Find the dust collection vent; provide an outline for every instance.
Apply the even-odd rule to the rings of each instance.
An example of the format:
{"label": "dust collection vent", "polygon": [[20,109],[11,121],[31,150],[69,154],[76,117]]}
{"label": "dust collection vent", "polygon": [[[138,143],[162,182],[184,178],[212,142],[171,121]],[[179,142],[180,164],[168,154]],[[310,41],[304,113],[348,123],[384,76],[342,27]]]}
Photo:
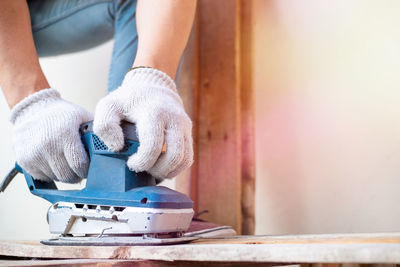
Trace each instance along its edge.
{"label": "dust collection vent", "polygon": [[93,135],[93,144],[95,149],[98,150],[108,150],[108,147],[101,141],[97,135]]}
{"label": "dust collection vent", "polygon": [[[93,135],[93,143],[95,150],[103,150],[107,151],[108,149],[107,145],[105,145],[103,141],[101,141],[99,137],[97,135]],[[125,143],[125,145],[123,149],[120,151],[124,151],[128,149],[132,146],[132,143]]]}
{"label": "dust collection vent", "polygon": [[[121,212],[125,210],[125,207],[121,207],[115,206],[114,207],[110,206],[100,205],[101,206],[96,205],[92,205],[88,204],[87,207],[88,210],[94,210],[98,207],[102,210],[110,210],[112,208],[116,211]],[[84,204],[80,204],[76,203],[74,204],[76,208],[80,209],[84,208]]]}

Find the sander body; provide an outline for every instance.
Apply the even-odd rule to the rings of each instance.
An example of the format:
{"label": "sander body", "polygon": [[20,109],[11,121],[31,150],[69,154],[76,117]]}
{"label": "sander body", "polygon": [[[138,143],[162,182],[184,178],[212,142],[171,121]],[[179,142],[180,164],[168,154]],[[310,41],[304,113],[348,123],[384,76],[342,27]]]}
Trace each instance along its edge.
{"label": "sander body", "polygon": [[193,215],[193,203],[191,199],[183,194],[163,186],[156,185],[156,178],[145,172],[137,173],[130,170],[126,164],[128,157],[136,152],[140,144],[137,136],[135,124],[125,122],[121,124],[125,138],[125,148],[119,152],[111,152],[98,136],[93,133],[92,122],[81,124],[80,131],[82,141],[89,155],[90,165],[85,188],[78,190],[58,190],[55,182],[45,182],[35,179],[16,163],[15,167],[6,178],[0,186],[0,192],[4,190],[15,175],[19,172],[24,174],[30,193],[45,199],[51,203],[47,216],[50,232],[60,236],[47,240],[40,241],[48,245],[146,245],[173,244],[191,241],[197,237],[183,235],[190,225]]}

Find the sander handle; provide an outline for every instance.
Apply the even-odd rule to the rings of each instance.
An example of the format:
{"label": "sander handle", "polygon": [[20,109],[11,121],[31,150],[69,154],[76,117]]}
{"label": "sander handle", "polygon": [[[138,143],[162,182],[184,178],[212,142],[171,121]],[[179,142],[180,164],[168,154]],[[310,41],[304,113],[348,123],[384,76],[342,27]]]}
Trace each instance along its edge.
{"label": "sander handle", "polygon": [[[25,178],[28,185],[29,191],[34,191],[37,189],[44,189],[57,190],[57,187],[54,182],[55,181],[45,182],[33,179],[34,178],[27,173],[24,173],[24,170],[16,162],[15,165],[11,170],[1,182],[0,185],[0,193],[4,192],[8,186],[17,174],[21,173],[25,174]],[[121,126],[123,130],[124,136],[126,140],[134,141],[138,141],[136,126],[135,124],[126,121],[122,121]],[[93,120],[88,122],[84,123],[80,126],[79,130],[81,137],[88,132],[93,132]]]}

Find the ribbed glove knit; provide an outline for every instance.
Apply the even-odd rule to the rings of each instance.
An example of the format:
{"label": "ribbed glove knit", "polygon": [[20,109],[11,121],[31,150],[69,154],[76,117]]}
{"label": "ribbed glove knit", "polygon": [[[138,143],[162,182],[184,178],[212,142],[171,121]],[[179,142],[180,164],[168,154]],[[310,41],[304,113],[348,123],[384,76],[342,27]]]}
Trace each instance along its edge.
{"label": "ribbed glove knit", "polygon": [[82,178],[87,176],[89,164],[88,156],[81,141],[79,130],[81,124],[88,121],[93,120],[93,116],[86,110],[76,105],[62,99],[58,91],[50,88],[39,91],[27,97],[17,104],[11,111],[10,121],[14,124],[13,133],[13,145],[16,156],[17,163],[35,178],[44,181],[57,180],[68,183],[74,183],[79,182]]}
{"label": "ribbed glove knit", "polygon": [[[177,92],[174,81],[166,74],[153,68],[137,68],[127,73],[121,86],[109,94],[100,101],[96,108],[94,123],[94,131],[112,151],[120,151],[124,146],[124,138],[120,123],[122,119],[136,124],[140,144],[137,152],[128,159],[127,164],[130,169],[137,172],[146,171],[158,178],[172,178],[191,165],[193,160],[192,122],[184,110],[183,103]],[[162,153],[163,143],[166,143],[166,152]]]}

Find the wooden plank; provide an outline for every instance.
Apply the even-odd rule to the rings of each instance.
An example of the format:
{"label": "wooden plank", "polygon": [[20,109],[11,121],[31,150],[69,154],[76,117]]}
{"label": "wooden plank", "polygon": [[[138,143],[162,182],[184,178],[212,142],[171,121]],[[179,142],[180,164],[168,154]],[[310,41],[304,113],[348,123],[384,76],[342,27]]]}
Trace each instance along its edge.
{"label": "wooden plank", "polygon": [[187,112],[193,123],[193,131],[192,129],[194,144],[193,142],[194,156],[194,162],[193,166],[179,175],[176,179],[176,190],[177,190],[190,196],[194,202],[194,208],[197,212],[196,202],[197,204],[197,154],[197,130],[198,126],[197,121],[198,114],[197,106],[198,72],[197,74],[198,64],[198,51],[197,16],[196,16],[188,42],[184,52],[180,78],[178,82],[179,93],[183,100],[186,112]]}
{"label": "wooden plank", "polygon": [[146,261],[134,261],[116,260],[112,260],[104,259],[106,260],[92,259],[79,259],[57,260],[37,260],[39,259],[31,260],[20,260],[16,259],[4,261],[3,262],[0,257],[0,266],[27,266],[31,267],[42,266],[83,266],[87,267],[98,266],[106,267],[110,266],[150,266],[148,265],[144,265]]}
{"label": "wooden plank", "polygon": [[200,0],[198,4],[198,96],[197,141],[196,169],[198,178],[197,185],[197,210],[209,210],[210,212],[203,217],[218,224],[231,225],[240,235],[241,231],[241,160],[240,117],[239,33],[239,1],[223,0],[216,1],[212,0]]}
{"label": "wooden plank", "polygon": [[400,233],[390,233],[380,234],[347,234],[284,236],[240,236],[225,238],[218,238],[204,239],[188,244],[165,246],[100,247],[50,246],[44,246],[37,242],[11,241],[0,241],[0,255],[37,258],[72,258],[125,259],[171,261],[191,261],[196,262],[200,261],[217,262],[264,262],[287,263],[378,263],[392,264],[400,263]]}
{"label": "wooden plank", "polygon": [[240,76],[241,80],[240,89],[240,101],[241,107],[240,111],[241,121],[241,190],[242,234],[251,235],[255,233],[255,147],[254,104],[253,73],[253,49],[252,45],[253,33],[252,13],[253,0],[240,0]]}
{"label": "wooden plank", "polygon": [[251,11],[252,1],[237,1],[223,0],[219,1],[201,0],[198,5],[197,14],[191,36],[184,54],[185,58],[179,83],[181,96],[184,100],[186,109],[193,120],[194,154],[195,161],[190,171],[183,173],[177,178],[176,187],[180,192],[189,193],[194,202],[196,211],[209,210],[209,213],[204,215],[205,219],[224,225],[232,225],[238,233],[250,234],[254,234],[254,178],[255,174],[254,161],[254,107],[252,83],[252,51],[251,47],[252,35]]}
{"label": "wooden plank", "polygon": [[32,267],[41,266],[58,266],[68,266],[93,267],[97,266],[102,267],[109,267],[113,266],[117,267],[127,267],[131,266],[138,267],[166,267],[170,266],[189,267],[202,267],[207,266],[224,267],[247,266],[245,267],[260,266],[266,267],[271,266],[279,266],[279,264],[273,263],[268,264],[264,263],[244,262],[210,262],[206,261],[202,262],[182,261],[165,261],[121,260],[76,259],[60,260],[37,260],[39,259],[31,260],[15,260],[2,261],[0,258],[0,266],[19,266],[17,267],[26,266]]}
{"label": "wooden plank", "polygon": [[373,233],[369,234],[330,234],[308,235],[300,235],[264,236],[247,236],[243,235],[239,236],[223,237],[216,237],[196,240],[191,243],[193,244],[198,244],[202,243],[207,244],[306,244],[358,244],[362,243],[379,244],[391,243],[396,244],[400,244],[400,233]]}

